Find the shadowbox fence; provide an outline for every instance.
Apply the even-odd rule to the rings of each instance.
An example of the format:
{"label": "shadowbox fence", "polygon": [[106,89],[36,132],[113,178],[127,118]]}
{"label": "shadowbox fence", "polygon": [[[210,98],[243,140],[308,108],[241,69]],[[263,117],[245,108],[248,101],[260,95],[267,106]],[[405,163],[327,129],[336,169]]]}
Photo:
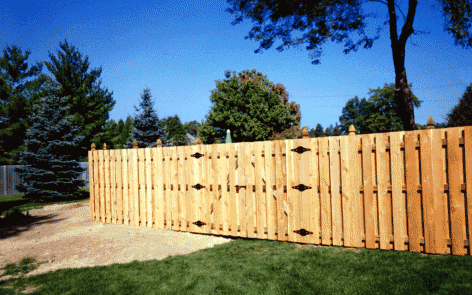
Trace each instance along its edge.
{"label": "shadowbox fence", "polygon": [[96,150],[93,145],[88,155],[90,176],[90,214],[93,221],[168,229],[179,231],[295,242],[302,243],[441,254],[469,255],[472,223],[472,126],[442,129],[433,129],[434,122],[425,130],[356,135],[352,125],[348,135],[334,137],[308,138],[306,129],[302,139],[205,145],[198,140],[194,146],[162,147],[159,139],[156,147],[112,150]]}

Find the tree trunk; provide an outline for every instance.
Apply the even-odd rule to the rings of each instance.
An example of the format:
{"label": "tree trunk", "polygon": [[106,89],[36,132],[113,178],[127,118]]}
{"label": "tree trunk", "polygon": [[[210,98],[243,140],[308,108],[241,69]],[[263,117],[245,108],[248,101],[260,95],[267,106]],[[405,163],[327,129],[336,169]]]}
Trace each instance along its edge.
{"label": "tree trunk", "polygon": [[388,0],[388,4],[390,29],[390,35],[393,59],[395,70],[395,94],[394,99],[397,109],[397,113],[400,117],[405,131],[417,130],[414,115],[414,108],[411,93],[408,84],[406,72],[404,65],[405,59],[405,48],[408,37],[414,32],[413,25],[417,4],[417,0],[409,0],[409,5],[408,14],[400,36],[397,40],[397,26],[396,24],[397,18],[395,10],[394,0]]}

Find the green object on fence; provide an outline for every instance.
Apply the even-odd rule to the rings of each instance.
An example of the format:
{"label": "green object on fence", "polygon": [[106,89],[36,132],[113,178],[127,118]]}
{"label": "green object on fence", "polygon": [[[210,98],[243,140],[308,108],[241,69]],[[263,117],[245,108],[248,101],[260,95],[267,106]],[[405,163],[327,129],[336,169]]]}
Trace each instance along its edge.
{"label": "green object on fence", "polygon": [[231,134],[230,136],[230,131],[231,130],[227,129],[226,137],[226,141],[224,142],[228,143],[232,143]]}

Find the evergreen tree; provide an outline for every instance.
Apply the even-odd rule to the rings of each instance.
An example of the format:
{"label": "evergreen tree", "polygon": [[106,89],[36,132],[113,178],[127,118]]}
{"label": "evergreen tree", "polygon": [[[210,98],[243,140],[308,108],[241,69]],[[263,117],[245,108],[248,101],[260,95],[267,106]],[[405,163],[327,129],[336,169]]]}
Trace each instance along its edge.
{"label": "evergreen tree", "polygon": [[25,166],[15,169],[24,183],[16,188],[21,192],[24,192],[27,199],[33,202],[45,202],[78,197],[78,189],[84,186],[85,181],[77,179],[85,171],[78,163],[79,155],[73,148],[81,138],[77,136],[79,128],[71,124],[71,118],[67,114],[67,107],[65,98],[59,97],[59,86],[48,79],[45,89],[48,94],[41,99],[41,104],[36,105],[33,114],[28,118],[32,126],[26,131],[25,151],[21,153],[21,163]]}
{"label": "evergreen tree", "polygon": [[[163,146],[168,145],[167,135],[168,136],[165,124],[158,117],[153,108],[153,102],[151,99],[151,93],[149,88],[145,88],[141,96],[140,108],[142,112],[134,117],[133,122],[133,126],[131,130],[131,136],[132,140],[129,140],[123,147],[128,148],[132,147],[133,140],[136,140],[139,148],[148,147],[155,147],[158,139],[162,140]],[[135,106],[135,110],[139,113],[139,109]]]}
{"label": "evergreen tree", "polygon": [[67,103],[70,107],[66,115],[72,115],[72,124],[82,128],[78,136],[83,136],[83,140],[78,144],[77,151],[81,153],[82,160],[87,156],[87,152],[90,148],[94,136],[104,130],[102,129],[109,118],[109,113],[117,102],[111,98],[113,94],[101,86],[100,76],[102,72],[102,68],[95,68],[89,71],[90,62],[87,55],[84,59],[81,53],[73,46],[68,44],[67,40],[60,44],[60,50],[57,50],[57,57],[50,53],[49,54],[50,61],[44,63],[60,86],[59,97],[65,97]]}
{"label": "evergreen tree", "polygon": [[165,119],[164,120],[163,122],[166,127],[166,129],[168,133],[168,143],[171,145],[179,146],[188,145],[187,131],[183,124],[182,124],[178,115],[174,115],[176,116],[171,116]]}
{"label": "evergreen tree", "polygon": [[206,143],[225,142],[226,130],[230,129],[233,142],[246,142],[266,140],[275,135],[300,124],[301,117],[299,106],[294,103],[288,103],[288,94],[283,86],[279,84],[274,85],[267,77],[255,70],[246,70],[237,74],[234,71],[232,77],[230,71],[225,72],[226,80],[216,81],[217,89],[213,90],[211,96],[212,108],[206,117],[206,121],[199,129],[199,136],[202,142]]}
{"label": "evergreen tree", "polygon": [[332,124],[330,124],[330,126],[325,129],[324,136],[333,136],[334,130],[334,128]]}
{"label": "evergreen tree", "polygon": [[315,129],[311,129],[309,132],[310,136],[313,137],[322,137],[324,135],[324,131],[322,125],[318,123]]}
{"label": "evergreen tree", "polygon": [[192,136],[195,137],[197,137],[198,131],[201,125],[201,123],[198,123],[195,119],[194,121],[188,122],[184,124],[185,129],[186,127],[186,132]]}
{"label": "evergreen tree", "polygon": [[472,82],[466,89],[462,97],[457,105],[453,107],[453,108],[447,115],[447,123],[448,127],[472,126]]}
{"label": "evergreen tree", "polygon": [[28,125],[27,118],[32,112],[32,106],[39,101],[39,90],[45,79],[45,75],[41,74],[42,64],[38,63],[29,67],[27,60],[30,54],[30,51],[23,52],[20,47],[14,45],[8,46],[3,50],[3,57],[0,57],[0,165],[4,165],[19,164],[20,158],[19,153],[24,150],[24,139]]}

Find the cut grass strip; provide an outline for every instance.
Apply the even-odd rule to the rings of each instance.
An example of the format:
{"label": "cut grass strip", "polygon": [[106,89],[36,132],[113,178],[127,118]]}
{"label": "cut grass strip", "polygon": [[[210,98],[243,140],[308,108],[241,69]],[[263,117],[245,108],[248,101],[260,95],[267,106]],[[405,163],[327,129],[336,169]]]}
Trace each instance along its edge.
{"label": "cut grass strip", "polygon": [[8,283],[19,291],[24,286],[41,286],[33,294],[233,294],[420,294],[472,294],[472,258],[468,256],[450,256],[446,255],[430,256],[417,253],[335,247],[316,247],[276,241],[239,239],[234,241],[190,254],[151,261],[76,269],[66,269],[26,278],[11,279]]}

